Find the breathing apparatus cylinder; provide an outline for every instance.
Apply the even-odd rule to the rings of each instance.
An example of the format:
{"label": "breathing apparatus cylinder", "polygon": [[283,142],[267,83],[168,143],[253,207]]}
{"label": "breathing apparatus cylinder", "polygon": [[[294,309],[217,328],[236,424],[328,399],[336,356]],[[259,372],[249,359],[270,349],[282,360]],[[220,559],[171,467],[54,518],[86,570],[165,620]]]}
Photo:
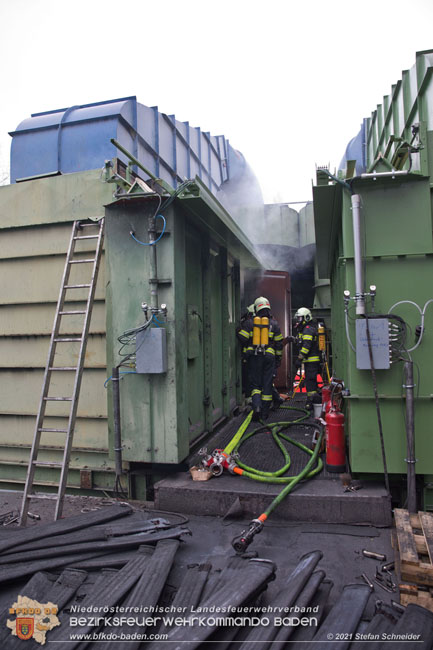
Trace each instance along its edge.
{"label": "breathing apparatus cylinder", "polygon": [[332,405],[325,417],[326,425],[326,469],[332,473],[341,473],[345,472],[346,468],[345,439],[344,427],[345,419],[343,413],[341,413],[336,405]]}
{"label": "breathing apparatus cylinder", "polygon": [[253,318],[253,338],[252,342],[254,346],[260,346],[261,338],[261,327],[260,329],[261,322],[261,318],[257,316]]}
{"label": "breathing apparatus cylinder", "polygon": [[268,345],[269,341],[269,318],[267,317],[262,317],[261,320],[261,324],[260,345],[263,347]]}
{"label": "breathing apparatus cylinder", "polygon": [[319,323],[318,326],[318,346],[320,351],[325,352],[326,350],[326,339],[325,328],[323,324],[324,323]]}

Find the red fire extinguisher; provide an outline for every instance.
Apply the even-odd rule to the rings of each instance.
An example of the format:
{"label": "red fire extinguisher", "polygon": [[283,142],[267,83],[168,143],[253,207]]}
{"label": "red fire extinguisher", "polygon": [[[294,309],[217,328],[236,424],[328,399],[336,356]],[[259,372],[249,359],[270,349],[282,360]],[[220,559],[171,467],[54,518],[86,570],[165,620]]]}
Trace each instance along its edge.
{"label": "red fire extinguisher", "polygon": [[325,418],[326,424],[326,469],[332,473],[341,473],[345,472],[346,468],[345,439],[344,428],[345,419],[343,413],[339,410],[338,406],[334,404],[326,414]]}
{"label": "red fire extinguisher", "polygon": [[332,392],[331,387],[330,385],[324,385],[322,388],[322,417],[326,416],[331,407],[331,396]]}

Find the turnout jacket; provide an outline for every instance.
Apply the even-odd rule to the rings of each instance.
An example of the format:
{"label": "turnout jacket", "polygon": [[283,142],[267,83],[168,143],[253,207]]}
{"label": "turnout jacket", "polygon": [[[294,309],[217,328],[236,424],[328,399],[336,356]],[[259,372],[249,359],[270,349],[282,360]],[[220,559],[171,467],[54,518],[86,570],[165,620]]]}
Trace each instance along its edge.
{"label": "turnout jacket", "polygon": [[304,325],[303,329],[297,334],[298,354],[299,358],[305,363],[314,362],[320,362],[320,353],[318,345],[318,335],[317,326],[311,322]]}
{"label": "turnout jacket", "polygon": [[[281,361],[283,346],[283,339],[278,322],[274,318],[270,317],[269,321],[269,341],[267,346],[263,350],[265,354],[273,356],[278,365]],[[237,338],[241,341],[243,348],[243,353],[247,356],[255,353],[255,349],[254,348],[259,346],[253,346],[253,329],[254,325],[252,317],[245,320],[237,331]]]}

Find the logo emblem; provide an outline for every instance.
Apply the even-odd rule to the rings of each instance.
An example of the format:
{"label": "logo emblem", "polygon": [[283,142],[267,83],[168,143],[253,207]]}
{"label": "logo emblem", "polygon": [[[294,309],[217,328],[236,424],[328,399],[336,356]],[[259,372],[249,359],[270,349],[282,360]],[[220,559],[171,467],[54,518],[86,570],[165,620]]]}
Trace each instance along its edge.
{"label": "logo emblem", "polygon": [[34,618],[28,618],[20,617],[16,619],[16,633],[19,638],[25,640],[29,639],[33,636],[34,630]]}

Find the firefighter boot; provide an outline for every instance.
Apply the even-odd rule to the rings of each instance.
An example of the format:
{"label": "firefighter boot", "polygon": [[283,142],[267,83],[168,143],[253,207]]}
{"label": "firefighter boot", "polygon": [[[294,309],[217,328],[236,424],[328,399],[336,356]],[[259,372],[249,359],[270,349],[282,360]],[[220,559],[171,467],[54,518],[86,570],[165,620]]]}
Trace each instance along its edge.
{"label": "firefighter boot", "polygon": [[253,390],[252,395],[252,400],[253,418],[252,416],[253,421],[259,421],[261,418],[262,411],[261,406],[261,391],[257,390]]}
{"label": "firefighter boot", "polygon": [[253,409],[253,413],[252,420],[255,421],[259,421],[262,417],[262,412],[260,408],[258,407],[254,407]]}

